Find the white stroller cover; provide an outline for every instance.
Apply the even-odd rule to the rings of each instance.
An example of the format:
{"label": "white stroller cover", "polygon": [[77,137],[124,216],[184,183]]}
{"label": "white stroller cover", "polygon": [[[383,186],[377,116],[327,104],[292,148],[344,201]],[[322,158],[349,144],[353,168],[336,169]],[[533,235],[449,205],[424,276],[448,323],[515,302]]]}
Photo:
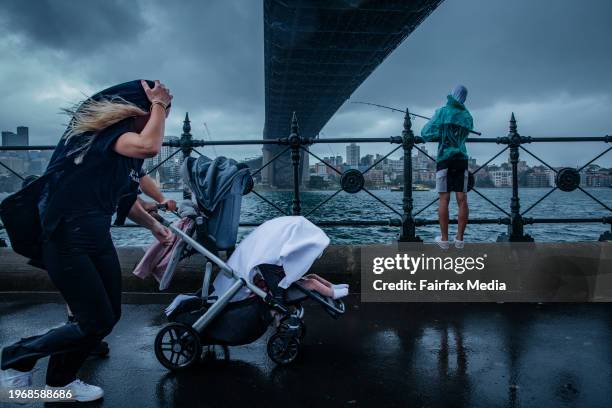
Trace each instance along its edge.
{"label": "white stroller cover", "polygon": [[[285,276],[278,285],[283,288],[287,288],[306,274],[316,259],[321,256],[330,241],[326,234],[318,227],[302,216],[284,216],[267,221],[258,227],[241,241],[227,263],[239,276],[246,280],[251,281],[256,273],[258,264],[272,264],[282,266],[285,272]],[[214,280],[214,295],[219,296],[226,292],[233,283],[234,280],[221,273]],[[247,297],[251,291],[245,288],[234,297],[232,301],[242,300]]]}

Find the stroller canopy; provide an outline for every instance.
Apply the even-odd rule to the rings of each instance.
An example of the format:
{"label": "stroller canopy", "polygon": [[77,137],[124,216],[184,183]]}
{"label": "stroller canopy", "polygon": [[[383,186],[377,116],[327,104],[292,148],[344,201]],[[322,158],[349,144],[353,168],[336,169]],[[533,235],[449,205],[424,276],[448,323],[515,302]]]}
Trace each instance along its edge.
{"label": "stroller canopy", "polygon": [[239,224],[242,196],[247,193],[253,184],[248,166],[222,156],[212,160],[204,155],[197,158],[188,158],[183,162],[182,173],[183,181],[189,185],[197,202],[198,208],[206,217],[207,235],[214,240],[217,249],[222,250],[229,249],[235,246]]}
{"label": "stroller canopy", "polygon": [[205,156],[201,156],[197,158],[189,157],[184,161],[181,171],[183,180],[188,183],[196,199],[200,209],[212,213],[220,202],[229,194],[235,181],[245,189],[250,178],[250,171],[246,164],[237,163],[236,161],[222,156],[218,157],[213,160]]}

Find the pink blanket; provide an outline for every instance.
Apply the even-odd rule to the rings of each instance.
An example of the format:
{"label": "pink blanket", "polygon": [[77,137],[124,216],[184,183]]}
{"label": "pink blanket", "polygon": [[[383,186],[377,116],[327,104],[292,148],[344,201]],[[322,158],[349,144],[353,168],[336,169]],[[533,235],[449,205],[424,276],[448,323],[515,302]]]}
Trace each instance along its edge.
{"label": "pink blanket", "polygon": [[[165,246],[158,242],[156,242],[149,247],[144,256],[134,270],[133,273],[140,278],[144,279],[152,274],[159,283],[175,250],[179,241],[179,238],[175,233],[172,244],[173,245]],[[189,218],[183,218],[174,222],[173,225],[180,230],[185,231],[189,229],[193,224],[193,220]]]}

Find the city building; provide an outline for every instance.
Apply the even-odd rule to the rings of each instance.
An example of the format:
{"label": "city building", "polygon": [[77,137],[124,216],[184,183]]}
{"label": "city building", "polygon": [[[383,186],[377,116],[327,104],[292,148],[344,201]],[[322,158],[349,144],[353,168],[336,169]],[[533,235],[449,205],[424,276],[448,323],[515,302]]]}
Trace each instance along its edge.
{"label": "city building", "polygon": [[353,143],[350,144],[346,146],[347,164],[349,166],[356,167],[359,165],[360,161],[360,148],[357,144]]}
{"label": "city building", "polygon": [[426,170],[430,169],[436,163],[430,159],[427,155],[428,154],[427,150],[424,145],[421,149],[424,150],[421,152],[420,150],[416,150],[416,155],[412,157],[413,165],[413,170]]}
{"label": "city building", "polygon": [[[182,161],[182,153],[178,153],[173,156],[171,155],[180,148],[167,146],[162,146],[159,154],[152,158],[146,160],[143,167],[148,171],[158,166],[160,185],[165,188],[175,188],[181,181],[180,172],[180,168]],[[179,137],[175,136],[164,136],[164,142],[179,141]]]}
{"label": "city building", "polygon": [[379,186],[384,185],[385,181],[384,173],[383,170],[371,169],[373,170],[371,170],[364,174],[364,179],[368,185],[373,186]]}
{"label": "city building", "polygon": [[2,141],[2,146],[29,146],[29,128],[24,126],[18,126],[16,133],[9,131],[2,131],[1,135]]}
{"label": "city building", "polygon": [[314,173],[315,175],[320,176],[326,178],[327,176],[332,170],[327,166],[324,163],[318,162],[314,164]]}
{"label": "city building", "polygon": [[389,173],[395,173],[399,174],[403,173],[404,167],[404,163],[403,158],[399,158],[401,159],[387,159],[386,162],[383,167],[384,170]]}
{"label": "city building", "polygon": [[375,162],[375,158],[373,155],[369,154],[365,155],[367,156],[362,157],[359,161],[359,165],[368,167],[373,165]]}
{"label": "city building", "polygon": [[2,139],[2,146],[12,146],[16,145],[17,136],[16,133],[8,131],[2,131],[1,135]]}
{"label": "city building", "polygon": [[587,187],[608,187],[612,186],[612,170],[600,167],[599,165],[591,164],[585,169],[581,173],[581,185]]}
{"label": "city building", "polygon": [[554,182],[554,172],[548,168],[544,166],[535,166],[525,171],[524,176],[524,186],[534,188],[551,187]]}
{"label": "city building", "polygon": [[17,130],[17,145],[22,146],[29,146],[29,128],[25,126],[18,126],[16,130]]}
{"label": "city building", "polygon": [[492,165],[487,167],[488,173],[494,187],[512,187],[512,174],[511,167],[508,163],[504,163],[500,166]]}

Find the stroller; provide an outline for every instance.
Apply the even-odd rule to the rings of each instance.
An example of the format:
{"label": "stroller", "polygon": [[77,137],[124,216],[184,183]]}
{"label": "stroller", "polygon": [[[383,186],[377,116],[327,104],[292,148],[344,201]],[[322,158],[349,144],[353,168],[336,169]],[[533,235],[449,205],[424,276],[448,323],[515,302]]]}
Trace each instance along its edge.
{"label": "stroller", "polygon": [[[202,286],[197,292],[187,295],[178,295],[165,312],[170,322],[159,331],[155,339],[154,348],[157,359],[165,367],[171,370],[181,370],[192,366],[202,359],[214,354],[214,347],[221,347],[227,359],[229,355],[228,347],[249,344],[263,336],[270,326],[274,325],[274,332],[267,341],[267,354],[276,364],[285,365],[294,361],[299,353],[300,344],[306,333],[302,303],[306,300],[312,300],[321,305],[331,317],[337,318],[345,312],[344,303],[321,295],[304,287],[297,279],[289,285],[283,283],[286,277],[283,267],[273,264],[261,264],[246,274],[237,272],[219,257],[219,251],[226,251],[228,259],[235,248],[238,230],[242,195],[247,194],[254,185],[247,165],[237,164],[234,160],[218,157],[214,161],[203,156],[196,158],[186,158],[182,168],[182,177],[194,194],[197,204],[188,216],[194,221],[192,228],[184,231],[172,225],[166,220],[161,221],[181,238],[160,281],[160,290],[166,289],[180,260],[197,252],[206,257]],[[224,287],[221,292],[214,292],[211,283],[214,263],[219,269],[214,286]],[[284,217],[296,219],[310,228],[317,228],[302,217]]]}

